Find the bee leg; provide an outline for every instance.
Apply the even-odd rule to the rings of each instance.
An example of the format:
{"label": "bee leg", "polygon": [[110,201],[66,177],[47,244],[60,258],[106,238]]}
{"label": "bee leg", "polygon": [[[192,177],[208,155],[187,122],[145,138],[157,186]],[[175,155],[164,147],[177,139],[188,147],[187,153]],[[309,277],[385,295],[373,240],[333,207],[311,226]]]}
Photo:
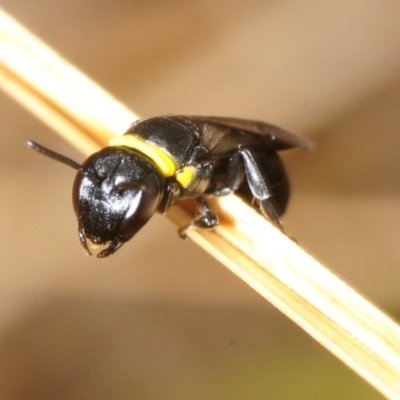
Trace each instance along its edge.
{"label": "bee leg", "polygon": [[215,197],[228,195],[234,193],[239,187],[243,181],[245,177],[244,169],[241,155],[240,150],[234,153],[230,158],[227,168],[225,185],[213,191],[210,195]]}
{"label": "bee leg", "polygon": [[286,234],[283,227],[282,223],[277,212],[275,208],[269,199],[264,199],[266,200],[259,200],[259,205],[261,212],[263,216],[271,221],[273,225],[279,229],[281,231]]}
{"label": "bee leg", "polygon": [[[240,148],[239,150],[242,158],[247,181],[249,188],[257,203],[263,216],[270,220],[277,228],[284,232],[282,224],[280,220],[276,202],[274,196],[273,190],[280,185],[285,196],[288,196],[289,188],[286,175],[281,167],[281,162],[278,156],[274,154],[262,154],[251,148]],[[280,181],[274,183],[275,187],[269,182],[268,175],[264,168],[270,169],[274,167],[277,169],[276,175]],[[284,207],[286,206],[287,199],[283,199]]]}
{"label": "bee leg", "polygon": [[186,239],[187,237],[186,232],[190,229],[214,229],[219,223],[217,215],[214,213],[206,202],[202,197],[200,197],[195,199],[197,204],[198,211],[200,212],[200,215],[195,218],[188,224],[179,229],[178,232],[181,238]]}
{"label": "bee leg", "polygon": [[166,187],[164,194],[161,199],[160,203],[158,207],[158,212],[165,215],[168,209],[175,201],[179,196],[180,190],[179,186],[177,182],[167,182]]}

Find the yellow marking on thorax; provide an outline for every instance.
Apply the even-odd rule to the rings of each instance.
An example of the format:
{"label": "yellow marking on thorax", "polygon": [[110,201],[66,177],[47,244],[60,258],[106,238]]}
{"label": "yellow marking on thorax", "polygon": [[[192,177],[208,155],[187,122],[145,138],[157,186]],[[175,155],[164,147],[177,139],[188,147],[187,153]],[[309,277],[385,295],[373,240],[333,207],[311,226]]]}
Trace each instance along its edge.
{"label": "yellow marking on thorax", "polygon": [[194,180],[196,171],[195,167],[191,166],[186,166],[179,170],[176,174],[176,179],[184,188],[188,187],[193,180]]}
{"label": "yellow marking on thorax", "polygon": [[155,145],[151,144],[136,136],[131,134],[113,138],[109,141],[109,146],[124,146],[130,148],[135,149],[139,151],[151,159],[156,165],[164,177],[172,177],[176,173],[177,167],[175,162],[172,157],[163,150]]}
{"label": "yellow marking on thorax", "polygon": [[122,146],[134,149],[139,151],[151,159],[155,163],[161,174],[165,177],[171,177],[175,175],[176,180],[185,188],[189,186],[195,178],[196,169],[192,166],[185,166],[181,169],[177,171],[176,163],[172,157],[162,149],[141,139],[133,134],[128,134],[118,137],[112,138],[109,142],[109,146]]}

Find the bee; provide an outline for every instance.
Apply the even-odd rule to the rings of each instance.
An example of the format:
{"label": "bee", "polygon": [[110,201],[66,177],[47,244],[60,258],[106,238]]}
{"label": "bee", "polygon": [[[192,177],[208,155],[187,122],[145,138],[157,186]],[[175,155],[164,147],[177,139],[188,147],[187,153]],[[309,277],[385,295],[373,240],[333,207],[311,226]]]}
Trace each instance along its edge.
{"label": "bee", "polygon": [[208,196],[222,196],[237,193],[255,207],[278,228],[283,230],[280,217],[285,211],[290,196],[290,186],[284,166],[277,152],[293,148],[309,149],[313,146],[311,142],[277,127],[263,122],[232,118],[166,115],[135,121],[124,135],[111,139],[108,146],[91,155],[82,164],[31,141],[27,143],[30,148],[77,170],[73,186],[73,206],[77,218],[80,243],[87,254],[91,254],[90,247],[103,247],[96,257],[105,258],[114,253],[146,224],[156,211],[163,214],[173,205],[183,199],[194,198],[198,212],[191,222],[178,230],[183,238],[189,229],[214,229],[218,224],[218,217],[204,199]]}

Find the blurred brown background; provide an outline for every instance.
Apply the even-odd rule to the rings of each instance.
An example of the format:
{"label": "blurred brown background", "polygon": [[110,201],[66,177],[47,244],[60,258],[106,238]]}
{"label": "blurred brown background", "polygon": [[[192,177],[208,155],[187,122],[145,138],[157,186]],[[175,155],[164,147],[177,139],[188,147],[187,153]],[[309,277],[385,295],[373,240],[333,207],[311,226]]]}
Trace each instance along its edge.
{"label": "blurred brown background", "polygon": [[[287,231],[324,263],[385,310],[395,315],[399,308],[400,171],[400,2],[393,0],[318,1],[209,1],[93,1],[3,0],[3,7],[49,44],[143,117],[169,113],[231,116],[265,120],[312,138],[317,144],[315,152],[293,152],[284,155],[293,184],[293,198],[285,220]],[[216,261],[189,242],[179,240],[174,225],[157,215],[139,235],[109,260],[101,261],[85,256],[79,246],[70,196],[74,172],[26,150],[24,142],[30,138],[81,161],[83,157],[5,95],[0,94],[2,137],[0,152],[1,205],[0,318],[0,399],[379,399],[378,394]]]}

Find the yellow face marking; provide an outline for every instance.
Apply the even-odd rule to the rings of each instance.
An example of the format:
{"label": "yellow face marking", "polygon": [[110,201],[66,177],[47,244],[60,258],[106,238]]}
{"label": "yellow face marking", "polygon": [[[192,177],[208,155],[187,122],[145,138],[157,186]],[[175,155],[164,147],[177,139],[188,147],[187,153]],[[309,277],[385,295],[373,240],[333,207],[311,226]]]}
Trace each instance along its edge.
{"label": "yellow face marking", "polygon": [[195,177],[195,173],[196,171],[195,167],[191,166],[186,166],[176,173],[176,180],[184,187],[188,187]]}
{"label": "yellow face marking", "polygon": [[155,145],[146,142],[138,137],[134,135],[129,134],[118,137],[112,138],[109,142],[109,146],[123,146],[138,150],[139,151],[151,159],[156,165],[164,177],[170,177],[174,175],[177,168],[173,158],[164,151]]}

